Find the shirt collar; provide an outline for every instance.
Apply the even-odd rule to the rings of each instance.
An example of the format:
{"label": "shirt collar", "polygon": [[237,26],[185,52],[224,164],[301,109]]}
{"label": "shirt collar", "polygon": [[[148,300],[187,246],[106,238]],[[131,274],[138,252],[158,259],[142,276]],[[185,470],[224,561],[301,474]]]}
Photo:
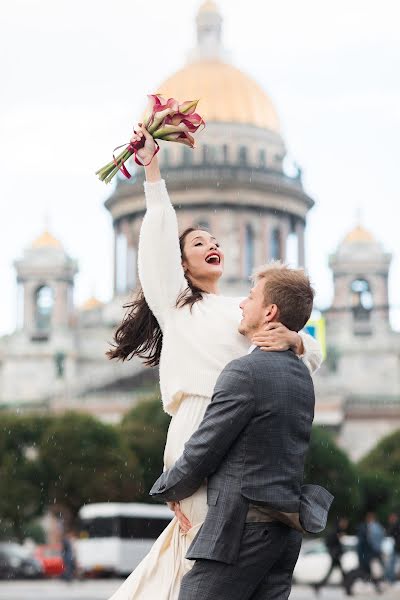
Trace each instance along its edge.
{"label": "shirt collar", "polygon": [[255,350],[257,346],[256,344],[252,344],[249,349],[248,351],[248,355],[249,354],[253,352],[253,350]]}

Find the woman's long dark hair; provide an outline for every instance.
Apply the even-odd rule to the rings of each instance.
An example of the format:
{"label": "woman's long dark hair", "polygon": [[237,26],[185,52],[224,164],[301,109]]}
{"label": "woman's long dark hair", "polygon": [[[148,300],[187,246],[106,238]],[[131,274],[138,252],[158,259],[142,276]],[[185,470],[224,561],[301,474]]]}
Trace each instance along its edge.
{"label": "woman's long dark hair", "polygon": [[[113,347],[105,354],[111,359],[116,358],[123,361],[128,360],[135,356],[144,359],[144,364],[148,366],[155,366],[159,364],[163,335],[158,322],[147,303],[142,289],[140,288],[133,302],[123,305],[127,310],[122,322],[115,332]],[[204,291],[193,285],[187,277],[188,288],[183,291],[177,299],[176,306],[181,307],[189,304],[191,309],[195,303],[203,298]],[[189,227],[179,236],[179,241],[181,253],[184,258],[184,243],[188,234],[203,228]]]}

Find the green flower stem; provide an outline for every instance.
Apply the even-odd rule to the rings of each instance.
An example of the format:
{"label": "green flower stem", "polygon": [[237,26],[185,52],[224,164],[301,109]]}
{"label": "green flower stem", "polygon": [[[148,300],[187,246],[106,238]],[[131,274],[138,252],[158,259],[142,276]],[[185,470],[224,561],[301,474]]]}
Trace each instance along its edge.
{"label": "green flower stem", "polygon": [[[120,165],[124,162],[131,156],[131,152],[127,149],[122,151],[115,157],[118,167],[115,165],[114,161],[111,161],[102,168],[96,172],[99,178],[103,181],[107,180],[105,179],[111,180],[111,179],[119,169]],[[110,179],[109,177],[112,172],[112,176]]]}
{"label": "green flower stem", "polygon": [[117,173],[120,169],[121,164],[125,162],[132,155],[131,151],[127,150],[126,150],[117,157],[116,156],[117,167],[114,163],[113,165],[113,169],[109,172],[108,176],[104,179],[105,183],[109,183],[111,180]]}

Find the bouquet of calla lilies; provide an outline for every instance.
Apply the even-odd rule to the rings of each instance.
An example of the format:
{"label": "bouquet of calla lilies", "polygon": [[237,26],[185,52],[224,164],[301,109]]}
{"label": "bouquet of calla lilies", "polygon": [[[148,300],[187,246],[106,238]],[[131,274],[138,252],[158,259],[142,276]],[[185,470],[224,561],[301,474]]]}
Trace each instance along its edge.
{"label": "bouquet of calla lilies", "polygon": [[[184,144],[192,148],[194,147],[193,133],[197,132],[200,127],[204,127],[205,123],[201,116],[195,112],[199,100],[184,102],[180,104],[173,98],[166,99],[161,95],[149,95],[149,103],[143,119],[143,125],[155,140],[162,140]],[[129,179],[131,176],[124,163],[133,155],[136,163],[143,167],[143,163],[138,160],[137,153],[145,144],[144,136],[140,141],[130,142],[117,147],[114,152],[120,148],[125,147],[117,156],[113,155],[113,160],[96,172],[100,180],[109,183],[119,170]],[[156,148],[153,156],[158,152],[159,147],[156,141]]]}

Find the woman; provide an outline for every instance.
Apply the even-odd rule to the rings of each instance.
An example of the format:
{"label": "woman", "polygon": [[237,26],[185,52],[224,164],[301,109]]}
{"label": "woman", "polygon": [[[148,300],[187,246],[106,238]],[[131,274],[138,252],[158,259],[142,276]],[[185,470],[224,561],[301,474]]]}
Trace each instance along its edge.
{"label": "woman", "polygon": [[[133,142],[145,137],[145,145],[137,154],[146,168],[145,188],[147,209],[142,225],[139,242],[139,275],[143,291],[132,305],[116,335],[116,348],[108,353],[111,358],[127,359],[135,355],[146,359],[148,365],[160,364],[160,384],[164,410],[172,416],[167,438],[164,459],[165,467],[169,468],[181,454],[185,443],[200,423],[211,397],[217,377],[228,362],[249,352],[249,341],[238,333],[238,325],[241,319],[240,298],[224,297],[218,293],[218,284],[223,271],[224,254],[217,241],[211,234],[200,229],[190,228],[179,237],[176,215],[161,177],[152,136],[143,127],[132,138]],[[110,600],[177,600],[181,579],[193,564],[184,557],[188,548],[204,520],[207,510],[205,485],[192,496],[173,508],[177,515],[156,541],[150,552]],[[314,371],[322,361],[318,343],[309,336],[289,331],[281,324],[270,325],[263,336],[252,341],[269,350],[285,350],[291,347],[300,355],[310,370]]]}

